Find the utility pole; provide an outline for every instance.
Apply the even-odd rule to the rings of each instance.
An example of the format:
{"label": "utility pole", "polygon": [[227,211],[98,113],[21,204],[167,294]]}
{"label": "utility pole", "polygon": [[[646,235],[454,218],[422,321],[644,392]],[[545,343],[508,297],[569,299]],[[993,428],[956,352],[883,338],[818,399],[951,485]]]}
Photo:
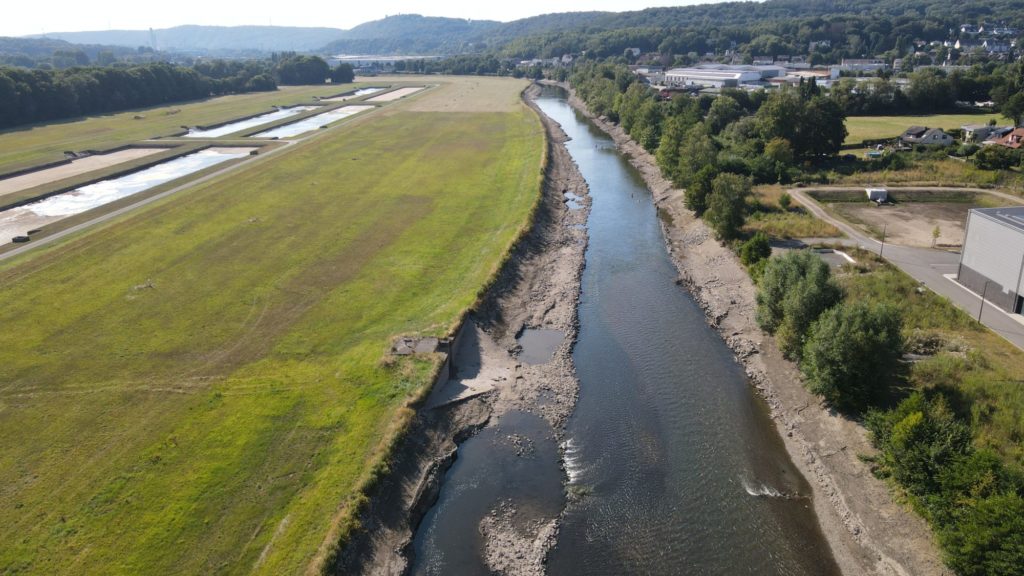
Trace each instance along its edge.
{"label": "utility pole", "polygon": [[990,282],[987,280],[984,285],[983,292],[981,299],[981,304],[979,309],[978,318],[979,323],[981,322],[982,314],[984,307],[985,303],[985,299],[987,292],[987,288]]}
{"label": "utility pole", "polygon": [[879,255],[881,259],[882,256],[883,257],[885,241],[887,224],[883,224],[883,229],[881,241],[881,246]]}

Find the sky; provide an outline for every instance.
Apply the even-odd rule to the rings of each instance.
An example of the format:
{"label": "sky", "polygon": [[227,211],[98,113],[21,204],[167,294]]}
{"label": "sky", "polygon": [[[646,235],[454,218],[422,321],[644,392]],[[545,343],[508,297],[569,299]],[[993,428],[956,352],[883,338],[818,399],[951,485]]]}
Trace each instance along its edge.
{"label": "sky", "polygon": [[175,0],[168,2],[137,0],[46,0],[39,3],[7,0],[0,23],[0,36],[18,36],[56,32],[91,30],[164,28],[186,24],[234,26],[239,25],[319,26],[347,29],[364,22],[398,14],[414,14],[507,21],[545,13],[598,10],[603,11],[639,10],[648,7],[689,5],[713,0],[521,0],[498,2],[493,1],[435,0],[429,2],[406,0],[378,0],[366,2],[331,0],[309,0],[291,5],[280,1],[254,0],[245,3],[213,0]]}

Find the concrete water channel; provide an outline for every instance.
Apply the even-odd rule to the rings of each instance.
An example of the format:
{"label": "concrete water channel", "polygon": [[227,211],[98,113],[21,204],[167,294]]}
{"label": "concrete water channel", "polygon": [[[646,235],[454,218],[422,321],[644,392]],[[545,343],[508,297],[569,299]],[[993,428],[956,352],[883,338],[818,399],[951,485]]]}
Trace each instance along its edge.
{"label": "concrete water channel", "polygon": [[148,168],[119,177],[104,180],[31,203],[0,212],[0,240],[6,242],[16,236],[23,236],[38,228],[139,193],[227,161],[247,156],[254,148],[210,148],[156,164]]}
{"label": "concrete water channel", "polygon": [[365,111],[375,109],[373,105],[353,105],[342,107],[268,130],[252,135],[253,138],[288,138],[300,135],[313,130],[324,127],[334,122]]}
{"label": "concrete water channel", "polygon": [[[573,356],[580,384],[580,396],[561,447],[553,441],[550,428],[532,414],[516,413],[465,442],[445,479],[438,502],[424,519],[416,535],[413,574],[489,574],[478,534],[481,520],[501,505],[528,508],[553,518],[562,513],[562,525],[546,565],[548,574],[743,574],[830,575],[839,573],[812,509],[809,486],[794,467],[763,403],[721,339],[706,323],[702,312],[687,292],[676,284],[677,274],[665,246],[651,194],[611,140],[570,107],[563,96],[548,91],[538,102],[543,112],[562,125],[570,140],[566,146],[588,183],[592,202],[579,317],[580,329]],[[520,458],[494,441],[498,434],[528,437],[535,447],[531,458]]]}
{"label": "concrete water channel", "polygon": [[286,108],[281,108],[276,111],[221,125],[213,128],[205,129],[197,127],[191,129],[182,137],[193,138],[216,138],[251,128],[292,117],[317,108],[316,106],[294,106]]}

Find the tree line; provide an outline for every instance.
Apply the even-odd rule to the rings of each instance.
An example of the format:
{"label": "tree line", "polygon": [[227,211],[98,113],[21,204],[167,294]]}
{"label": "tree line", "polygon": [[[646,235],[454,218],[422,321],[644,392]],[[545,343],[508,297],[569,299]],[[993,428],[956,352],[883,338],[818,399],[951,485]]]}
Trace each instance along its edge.
{"label": "tree line", "polygon": [[135,66],[75,67],[62,70],[27,69],[18,67],[0,67],[0,128],[100,113],[106,113],[197,99],[226,94],[276,90],[278,84],[324,84],[329,77],[336,83],[350,83],[354,76],[352,67],[346,63],[331,69],[323,59],[313,56],[283,54],[269,60],[253,61],[203,60],[190,67],[159,62]]}

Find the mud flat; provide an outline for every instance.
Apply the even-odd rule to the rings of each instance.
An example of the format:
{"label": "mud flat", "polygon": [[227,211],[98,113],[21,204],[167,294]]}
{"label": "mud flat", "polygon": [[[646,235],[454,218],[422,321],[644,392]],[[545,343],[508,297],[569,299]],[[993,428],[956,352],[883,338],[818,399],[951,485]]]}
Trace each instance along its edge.
{"label": "mud flat", "polygon": [[30,172],[17,176],[0,180],[0,198],[6,195],[53,182],[101,169],[166,151],[166,148],[129,148],[105,154],[97,154],[73,160],[69,163],[50,168]]}
{"label": "mud flat", "polygon": [[733,253],[713,239],[707,227],[683,206],[683,193],[660,175],[655,159],[618,127],[588,113],[585,105],[573,94],[569,101],[613,138],[621,151],[628,155],[652,192],[658,207],[670,216],[671,225],[663,226],[666,241],[681,278],[705,313],[708,323],[719,332],[771,409],[771,415],[795,464],[812,485],[814,510],[834,556],[843,574],[916,575],[949,575],[926,523],[892,498],[887,485],[873,477],[867,465],[857,455],[875,453],[862,426],[831,412],[803,387],[795,365],[783,359],[773,340],[762,332],[755,322],[755,287]]}
{"label": "mud flat", "polygon": [[391,102],[418,92],[426,88],[422,86],[417,87],[410,87],[402,88],[368,99],[367,102]]}
{"label": "mud flat", "polygon": [[[565,478],[557,445],[579,393],[571,353],[577,329],[576,313],[586,240],[585,224],[589,203],[586,185],[564,146],[564,133],[541,113],[548,135],[548,162],[542,194],[530,229],[514,249],[490,290],[467,319],[453,362],[453,376],[424,403],[390,466],[391,473],[375,488],[362,521],[364,529],[340,554],[333,571],[340,574],[447,574],[499,570],[509,574],[541,574],[546,556],[553,544],[564,497],[561,487]],[[489,501],[478,494],[470,499],[476,505],[472,515],[445,504],[460,486],[460,470],[495,464],[494,453],[526,475],[543,466],[547,485],[556,479],[543,506],[533,502]],[[561,331],[566,335],[546,363],[529,365],[518,357],[522,349],[516,339],[527,327]],[[481,391],[456,400],[438,403],[437,398],[456,397],[445,389],[483,385]],[[566,190],[579,196],[584,207],[572,211],[563,203]],[[454,558],[449,545],[466,549],[466,558]],[[473,527],[467,532],[453,532],[445,528],[460,524]],[[456,462],[458,453],[471,454]]]}
{"label": "mud flat", "polygon": [[28,232],[149,189],[226,161],[247,156],[255,147],[234,148],[210,148],[158,164],[146,169],[116,178],[105,180],[64,193],[51,196],[42,200],[0,212],[0,241],[6,241],[15,236],[24,235]]}

